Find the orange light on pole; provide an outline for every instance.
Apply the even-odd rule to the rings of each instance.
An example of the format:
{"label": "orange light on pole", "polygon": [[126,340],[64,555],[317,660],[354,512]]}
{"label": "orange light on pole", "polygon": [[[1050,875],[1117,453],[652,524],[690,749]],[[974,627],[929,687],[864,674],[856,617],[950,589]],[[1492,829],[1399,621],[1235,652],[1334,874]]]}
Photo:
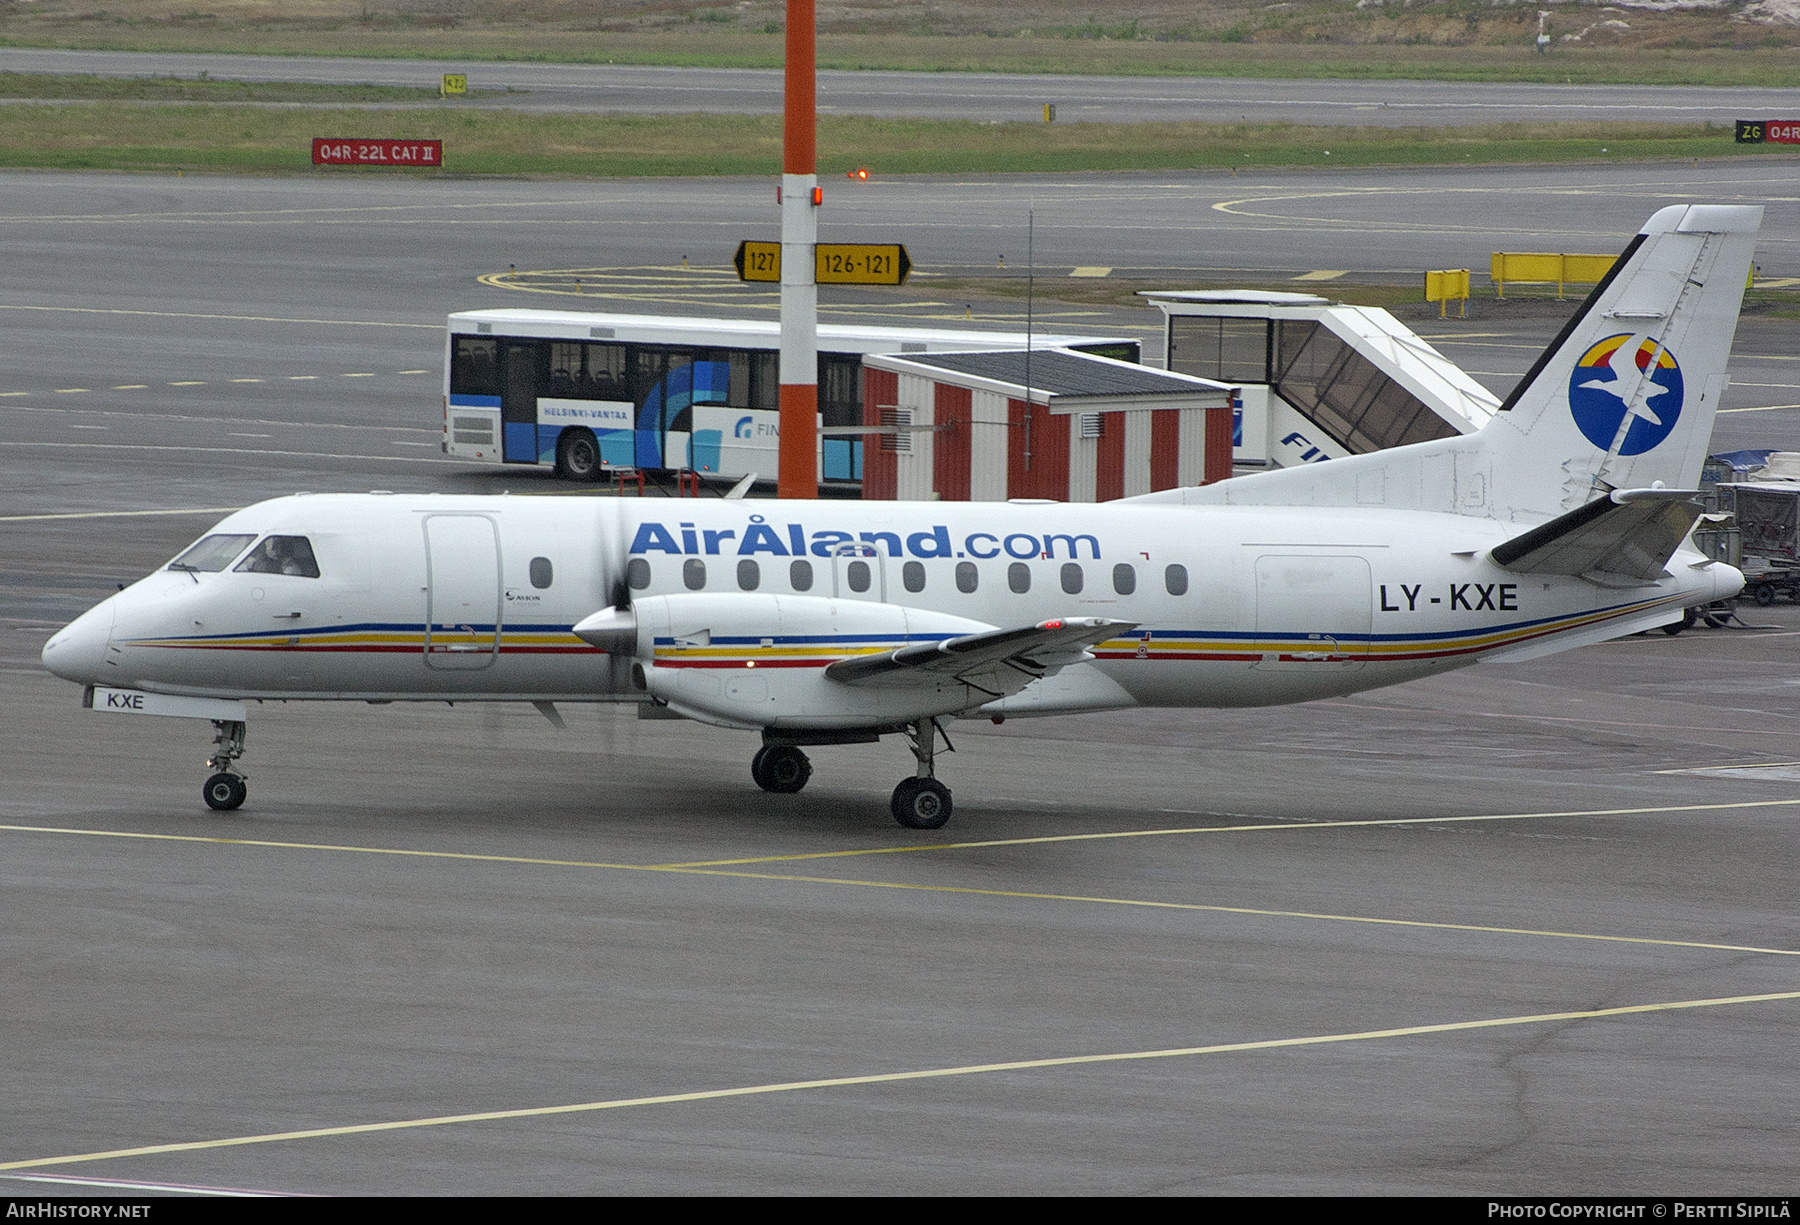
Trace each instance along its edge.
{"label": "orange light on pole", "polygon": [[818,496],[817,288],[815,281],[816,212],[822,197],[816,181],[816,61],[814,0],[786,0],[784,145],[782,187],[779,195],[782,219],[781,310],[779,401],[778,496],[785,499],[812,499]]}

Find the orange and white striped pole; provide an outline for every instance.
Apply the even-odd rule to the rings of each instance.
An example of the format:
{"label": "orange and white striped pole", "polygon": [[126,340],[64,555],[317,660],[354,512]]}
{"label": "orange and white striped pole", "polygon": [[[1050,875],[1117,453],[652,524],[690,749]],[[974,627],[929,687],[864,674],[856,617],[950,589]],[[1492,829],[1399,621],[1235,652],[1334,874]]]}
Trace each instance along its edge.
{"label": "orange and white striped pole", "polygon": [[782,244],[780,313],[778,497],[810,500],[818,496],[818,424],[817,289],[815,281],[816,211],[821,199],[816,176],[816,93],[815,0],[787,0],[786,11],[784,148],[781,190]]}

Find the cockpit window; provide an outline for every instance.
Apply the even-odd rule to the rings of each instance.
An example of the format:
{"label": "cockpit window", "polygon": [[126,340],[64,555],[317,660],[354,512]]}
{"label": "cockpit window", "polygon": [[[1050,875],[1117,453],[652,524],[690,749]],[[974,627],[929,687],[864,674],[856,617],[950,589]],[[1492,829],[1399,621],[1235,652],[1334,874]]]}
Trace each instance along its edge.
{"label": "cockpit window", "polygon": [[216,534],[206,536],[169,564],[168,569],[192,572],[218,572],[224,570],[255,537],[251,535]]}
{"label": "cockpit window", "polygon": [[312,547],[307,537],[293,536],[269,536],[260,542],[235,568],[236,572],[284,575],[317,578],[320,574]]}

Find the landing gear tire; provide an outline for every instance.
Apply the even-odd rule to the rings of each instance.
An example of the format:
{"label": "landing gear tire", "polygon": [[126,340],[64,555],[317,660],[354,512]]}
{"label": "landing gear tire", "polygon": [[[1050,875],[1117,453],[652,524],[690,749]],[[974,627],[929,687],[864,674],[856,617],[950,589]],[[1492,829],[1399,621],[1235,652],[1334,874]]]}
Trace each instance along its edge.
{"label": "landing gear tire", "polygon": [[946,824],[952,813],[952,801],[949,789],[933,778],[910,777],[904,780],[895,788],[892,799],[892,812],[899,824],[910,829],[937,829]]}
{"label": "landing gear tire", "polygon": [[1684,613],[1682,620],[1666,625],[1662,627],[1664,633],[1670,636],[1678,635],[1685,630],[1693,627],[1698,619],[1698,610],[1694,608],[1687,608]]}
{"label": "landing gear tire", "polygon": [[203,786],[203,797],[207,805],[214,810],[225,811],[235,810],[242,805],[247,795],[247,785],[242,776],[220,771],[208,778]]}
{"label": "landing gear tire", "polygon": [[574,481],[591,482],[599,479],[602,472],[600,449],[596,438],[592,432],[584,428],[567,430],[558,440],[555,470],[557,475]]}
{"label": "landing gear tire", "polygon": [[1772,583],[1763,582],[1756,585],[1752,593],[1756,603],[1760,607],[1769,607],[1774,603],[1777,595],[1776,589]]}
{"label": "landing gear tire", "polygon": [[776,745],[767,747],[758,752],[752,762],[752,776],[763,790],[778,794],[790,794],[800,792],[809,781],[812,771],[810,760],[801,750],[793,746]]}

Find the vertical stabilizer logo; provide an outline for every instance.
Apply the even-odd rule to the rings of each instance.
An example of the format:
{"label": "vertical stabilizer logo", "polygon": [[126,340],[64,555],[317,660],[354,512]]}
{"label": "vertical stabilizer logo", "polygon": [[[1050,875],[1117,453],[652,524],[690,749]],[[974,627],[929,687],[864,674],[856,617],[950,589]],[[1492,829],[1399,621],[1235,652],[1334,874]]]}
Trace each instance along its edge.
{"label": "vertical stabilizer logo", "polygon": [[1570,412],[1582,433],[1593,445],[1610,452],[1624,430],[1618,454],[1627,457],[1650,451],[1667,438],[1677,424],[1684,402],[1684,381],[1676,359],[1655,340],[1637,333],[1611,336],[1590,347],[1576,364],[1569,385]]}

